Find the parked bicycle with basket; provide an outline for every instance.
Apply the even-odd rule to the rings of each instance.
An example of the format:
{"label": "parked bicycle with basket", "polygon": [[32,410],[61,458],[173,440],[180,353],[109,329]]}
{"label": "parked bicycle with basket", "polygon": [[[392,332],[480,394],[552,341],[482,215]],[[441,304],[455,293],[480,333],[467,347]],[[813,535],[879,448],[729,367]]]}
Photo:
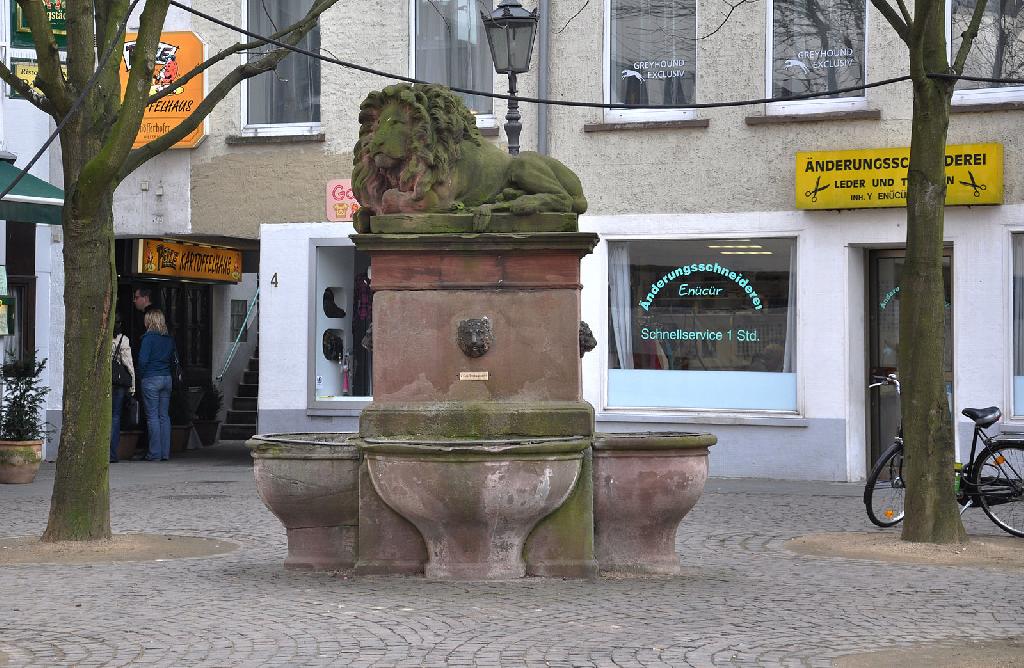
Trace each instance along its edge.
{"label": "parked bicycle with basket", "polygon": [[[951,479],[962,514],[968,508],[980,505],[988,517],[1003,530],[1016,536],[1024,537],[1024,439],[1005,436],[990,436],[985,430],[1000,421],[1001,410],[996,406],[985,408],[966,408],[961,412],[975,423],[969,460],[953,472]],[[876,462],[867,480],[864,493],[864,501],[869,520],[879,527],[893,527],[903,520],[905,494],[903,430],[901,424],[892,443]],[[868,388],[894,385],[899,396],[900,386],[896,374],[877,378]],[[982,446],[979,452],[979,440]]]}

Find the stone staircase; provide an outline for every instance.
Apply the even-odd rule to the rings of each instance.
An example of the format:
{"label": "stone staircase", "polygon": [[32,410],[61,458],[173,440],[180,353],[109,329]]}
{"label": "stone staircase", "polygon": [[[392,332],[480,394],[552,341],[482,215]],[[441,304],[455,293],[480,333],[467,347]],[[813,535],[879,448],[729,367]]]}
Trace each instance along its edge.
{"label": "stone staircase", "polygon": [[259,358],[258,348],[249,360],[248,365],[243,374],[237,393],[227,414],[225,423],[221,425],[219,440],[247,440],[257,433],[257,409]]}

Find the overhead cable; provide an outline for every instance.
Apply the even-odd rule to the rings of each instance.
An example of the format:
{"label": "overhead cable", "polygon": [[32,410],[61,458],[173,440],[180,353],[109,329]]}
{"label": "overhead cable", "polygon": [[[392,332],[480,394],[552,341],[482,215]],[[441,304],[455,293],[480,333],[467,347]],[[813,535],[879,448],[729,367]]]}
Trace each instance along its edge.
{"label": "overhead cable", "polygon": [[[763,98],[713,103],[668,104],[662,105],[588,102],[527,97],[449,86],[452,91],[491,98],[560,106],[608,109],[674,109],[701,109],[744,106],[778,102],[786,102],[830,96],[840,93],[856,92],[910,80],[910,76],[906,75],[876,82],[806,94],[795,95],[784,98]],[[437,83],[379,70],[297,47],[244,29],[183,4],[177,0],[170,0],[171,5],[218,25],[255,39],[328,63],[390,79],[415,84],[426,84]]]}

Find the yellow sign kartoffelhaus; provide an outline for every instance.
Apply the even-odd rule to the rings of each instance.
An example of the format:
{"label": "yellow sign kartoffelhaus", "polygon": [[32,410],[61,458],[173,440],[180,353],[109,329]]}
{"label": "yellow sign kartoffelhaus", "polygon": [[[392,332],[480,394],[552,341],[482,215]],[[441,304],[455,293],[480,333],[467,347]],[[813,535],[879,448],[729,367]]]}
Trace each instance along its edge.
{"label": "yellow sign kartoffelhaus", "polygon": [[[909,164],[909,148],[873,149],[823,152],[797,152],[796,157],[796,209],[837,209],[902,207],[906,205],[907,176]],[[946,147],[946,205],[990,205],[1003,203],[1003,145],[996,143],[983,144],[951,145]]]}
{"label": "yellow sign kartoffelhaus", "polygon": [[[150,96],[171,89],[168,94],[147,106],[133,149],[139,147],[165,134],[176,127],[196,109],[205,97],[205,75],[201,74],[191,79],[182,86],[177,84],[177,80],[205,61],[205,45],[193,32],[166,32],[161,34],[150,83]],[[131,56],[136,44],[137,33],[126,33],[120,68],[120,77],[122,96],[127,85]],[[170,148],[194,148],[206,135],[205,121]]]}
{"label": "yellow sign kartoffelhaus", "polygon": [[236,283],[241,279],[242,263],[241,251],[231,248],[210,246],[163,239],[138,239],[136,272],[140,275],[167,278],[192,279]]}

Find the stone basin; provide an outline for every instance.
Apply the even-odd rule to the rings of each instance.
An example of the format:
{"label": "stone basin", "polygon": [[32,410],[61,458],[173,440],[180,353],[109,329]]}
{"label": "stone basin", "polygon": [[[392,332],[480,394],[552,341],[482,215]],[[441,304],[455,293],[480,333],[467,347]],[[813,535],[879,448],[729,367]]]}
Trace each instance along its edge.
{"label": "stone basin", "polygon": [[444,580],[506,580],[525,576],[523,549],[526,538],[539,521],[562,505],[577,483],[584,451],[590,444],[589,437],[558,438],[423,441],[388,439],[364,439],[357,442],[367,461],[371,482],[383,501],[417,528],[426,543],[428,560],[423,570],[427,578]]}
{"label": "stone basin", "polygon": [[714,435],[706,433],[642,432],[621,434],[597,433],[594,438],[594,494],[595,552],[600,571],[633,574],[678,574],[680,561],[675,549],[675,538],[679,524],[701,496],[708,476],[708,448],[718,442]]}
{"label": "stone basin", "polygon": [[330,570],[348,569],[355,565],[358,527],[358,471],[361,454],[351,442],[353,434],[339,433],[286,433],[253,436],[246,444],[252,451],[258,495],[270,511],[275,514],[287,530],[288,555],[284,563],[285,567],[295,569]]}

